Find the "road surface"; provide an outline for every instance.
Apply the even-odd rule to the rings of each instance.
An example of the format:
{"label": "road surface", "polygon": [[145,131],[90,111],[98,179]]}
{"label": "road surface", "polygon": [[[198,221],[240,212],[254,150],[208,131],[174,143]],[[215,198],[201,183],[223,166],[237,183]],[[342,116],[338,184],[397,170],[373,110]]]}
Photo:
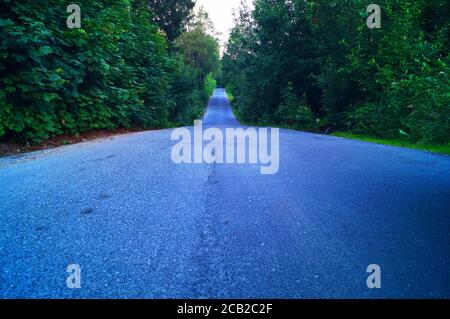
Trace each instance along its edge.
{"label": "road surface", "polygon": [[[171,129],[130,134],[58,148],[53,150],[0,159],[0,298],[368,298],[450,298],[450,158],[424,152],[290,130],[280,130],[280,169],[276,175],[261,175],[258,164],[174,164],[171,159]],[[205,115],[205,126],[230,127],[239,125],[232,113],[223,90],[216,90]],[[69,289],[66,285],[68,264],[78,264],[81,268],[81,289]],[[366,284],[368,264],[378,264],[381,268],[381,289],[369,289]]]}

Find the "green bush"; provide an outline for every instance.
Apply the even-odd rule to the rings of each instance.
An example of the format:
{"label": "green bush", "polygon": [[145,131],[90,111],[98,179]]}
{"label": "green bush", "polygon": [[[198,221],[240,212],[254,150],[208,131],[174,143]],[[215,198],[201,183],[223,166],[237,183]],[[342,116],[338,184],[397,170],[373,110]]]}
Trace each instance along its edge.
{"label": "green bush", "polygon": [[[211,81],[204,82],[203,74],[208,74],[218,61],[218,48],[216,40],[211,37],[189,36],[189,43],[176,50],[167,42],[166,35],[152,21],[183,31],[185,21],[194,4],[188,0],[182,2],[184,10],[179,18],[172,20],[162,11],[150,12],[148,0],[80,0],[76,2],[80,7],[82,16],[81,29],[70,29],[66,26],[68,1],[60,0],[1,0],[0,25],[2,30],[0,37],[0,136],[35,143],[63,133],[76,134],[87,130],[137,126],[155,128],[166,127],[175,122],[186,123],[201,114],[207,90],[211,90]],[[192,66],[181,58],[197,47],[201,48],[206,40],[210,50],[202,50],[209,65]],[[204,35],[199,28],[196,34]],[[171,20],[162,22],[161,18]]]}
{"label": "green bush", "polygon": [[411,140],[426,144],[445,143],[449,141],[450,133],[450,76],[442,71],[438,76],[418,77],[413,77],[408,81],[398,84],[404,88],[403,91],[407,93],[402,100],[409,112],[404,121],[405,130],[409,133]]}
{"label": "green bush", "polygon": [[213,92],[217,85],[217,82],[214,77],[213,77],[211,73],[209,74],[208,74],[205,80],[205,90],[208,97],[212,95]]}
{"label": "green bush", "polygon": [[277,112],[275,114],[279,124],[287,124],[297,129],[312,130],[315,124],[315,120],[314,115],[308,106],[303,105],[306,103],[301,103],[293,91],[293,85],[290,81],[282,91],[282,101],[278,108]]}
{"label": "green bush", "polygon": [[26,1],[2,1],[6,3],[2,11],[0,23],[2,27],[0,54],[0,81],[4,84],[0,90],[0,136],[6,134],[15,136],[22,140],[37,142],[62,133],[74,133],[94,129],[111,129],[119,126],[128,127],[134,125],[149,127],[161,127],[167,125],[168,119],[167,109],[168,105],[167,93],[170,85],[168,73],[173,66],[166,48],[166,41],[150,21],[150,14],[146,7],[146,1],[78,1],[82,11],[82,29],[69,29],[66,25],[66,1],[54,0],[30,2]]}

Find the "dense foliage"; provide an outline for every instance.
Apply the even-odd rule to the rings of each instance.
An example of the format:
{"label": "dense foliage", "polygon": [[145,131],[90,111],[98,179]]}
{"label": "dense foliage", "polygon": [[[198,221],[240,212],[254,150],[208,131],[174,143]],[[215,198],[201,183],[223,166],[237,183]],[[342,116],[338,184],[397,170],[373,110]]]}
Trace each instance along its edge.
{"label": "dense foliage", "polygon": [[[165,18],[152,10],[151,1],[143,0],[80,0],[76,2],[81,8],[81,28],[68,29],[66,22],[69,15],[66,11],[68,2],[61,0],[0,0],[0,84],[0,138],[15,138],[29,142],[38,142],[56,135],[66,133],[73,134],[94,129],[111,129],[119,127],[165,127],[175,124],[187,124],[199,115],[206,98],[206,77],[215,69],[208,68],[207,72],[199,65],[184,58],[186,51],[204,47],[204,39],[197,37],[185,47],[173,44],[164,30],[153,22]],[[183,1],[185,8],[181,8],[181,1],[177,8],[183,12],[182,17],[173,17],[164,24],[173,36],[178,35],[182,38],[186,36],[185,25],[192,8],[192,1]],[[209,46],[208,62],[212,58],[214,63],[219,63],[217,42],[215,46]],[[215,41],[211,36],[207,41]]]}
{"label": "dense foliage", "polygon": [[153,21],[166,33],[167,37],[170,42],[174,40],[184,32],[185,32],[190,20],[192,14],[192,10],[195,5],[195,1],[191,0],[148,0],[149,6],[153,14]]}
{"label": "dense foliage", "polygon": [[281,124],[309,130],[343,130],[389,138],[404,138],[415,142],[430,143],[448,142],[450,138],[450,22],[450,4],[448,0],[377,0],[382,10],[382,25],[380,29],[369,29],[366,24],[368,5],[375,1],[355,0],[323,1],[317,0],[256,0],[254,12],[243,6],[236,17],[236,26],[232,31],[226,54],[223,59],[223,71],[227,87],[234,97],[234,104],[241,117],[246,121]]}
{"label": "dense foliage", "polygon": [[[202,113],[208,99],[216,85],[213,75],[217,73],[220,65],[219,48],[218,40],[214,37],[208,34],[207,31],[210,27],[211,23],[207,15],[201,9],[193,18],[189,25],[189,31],[183,33],[175,40],[174,45],[175,50],[178,54],[178,58],[180,62],[180,72],[175,76],[174,95],[176,98],[176,105],[173,118],[177,123],[191,123]],[[200,14],[203,19],[198,19]]]}

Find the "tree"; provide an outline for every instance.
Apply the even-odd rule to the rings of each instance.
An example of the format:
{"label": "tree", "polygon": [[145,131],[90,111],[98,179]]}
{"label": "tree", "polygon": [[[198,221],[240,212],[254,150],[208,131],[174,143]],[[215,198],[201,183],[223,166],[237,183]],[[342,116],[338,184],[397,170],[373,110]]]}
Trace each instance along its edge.
{"label": "tree", "polygon": [[309,107],[305,105],[305,97],[301,103],[300,101],[293,91],[293,86],[292,82],[288,82],[288,83],[281,93],[281,103],[278,108],[275,114],[278,122],[283,124],[287,124],[298,129],[308,130],[313,128],[315,124],[314,116]]}
{"label": "tree", "polygon": [[148,0],[148,2],[150,9],[153,14],[153,22],[157,24],[166,34],[169,42],[173,42],[178,37],[185,31],[191,18],[191,13],[195,5],[195,0]]}
{"label": "tree", "polygon": [[450,106],[448,92],[450,92],[449,21],[444,14],[449,10],[448,1],[442,0],[434,2],[422,0],[380,0],[382,15],[382,29],[371,29],[366,26],[368,0],[321,1],[317,0],[256,0],[253,13],[243,6],[240,10],[236,25],[231,32],[227,50],[223,58],[223,72],[226,85],[235,98],[234,104],[241,117],[246,121],[285,124],[297,127],[297,97],[303,96],[314,116],[320,118],[319,129],[346,130],[389,138],[407,138],[413,142],[434,143],[444,143],[450,140]]}
{"label": "tree", "polygon": [[203,85],[206,78],[209,74],[215,75],[220,69],[220,56],[218,39],[214,36],[215,32],[212,24],[206,12],[200,9],[188,27],[188,31],[182,34],[175,42],[175,46],[182,55],[185,63],[194,69],[198,77],[199,84]]}
{"label": "tree", "polygon": [[65,26],[67,2],[60,0],[42,0],[35,3],[20,0],[3,3],[0,21],[2,26],[0,56],[0,83],[0,135],[28,142],[38,142],[58,134],[77,133],[89,130],[136,126],[147,127],[164,127],[168,125],[168,111],[171,101],[169,92],[173,62],[167,50],[167,41],[150,19],[145,0],[78,1],[83,13],[82,29],[70,29]]}
{"label": "tree", "polygon": [[173,117],[177,123],[190,124],[201,115],[203,108],[216,84],[213,77],[220,70],[219,49],[218,40],[213,36],[214,32],[212,24],[204,12],[200,10],[188,26],[188,31],[179,36],[175,41],[174,46],[178,64],[178,72],[174,80],[173,90],[175,98],[175,107],[173,110]]}

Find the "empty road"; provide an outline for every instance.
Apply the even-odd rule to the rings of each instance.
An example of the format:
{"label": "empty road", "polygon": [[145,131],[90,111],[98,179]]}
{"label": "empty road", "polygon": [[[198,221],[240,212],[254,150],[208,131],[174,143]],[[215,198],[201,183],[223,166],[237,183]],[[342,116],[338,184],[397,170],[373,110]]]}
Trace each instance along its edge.
{"label": "empty road", "polygon": [[[279,173],[272,175],[261,175],[259,164],[175,164],[171,159],[171,129],[123,135],[34,153],[0,159],[0,298],[321,298],[450,298],[450,157],[418,151],[290,130],[280,130],[280,156]],[[216,89],[203,120],[204,126],[222,128],[239,126],[223,90]],[[69,289],[66,285],[68,264],[78,264],[81,268],[81,289]],[[366,267],[377,263],[381,268],[381,289],[368,289]]]}

